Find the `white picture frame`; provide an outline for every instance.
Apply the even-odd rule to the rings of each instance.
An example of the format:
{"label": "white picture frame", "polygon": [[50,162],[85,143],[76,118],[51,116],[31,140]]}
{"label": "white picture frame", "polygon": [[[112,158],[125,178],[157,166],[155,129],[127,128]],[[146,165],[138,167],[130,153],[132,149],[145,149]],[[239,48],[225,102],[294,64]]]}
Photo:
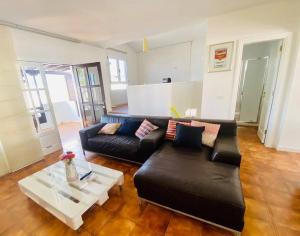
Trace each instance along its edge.
{"label": "white picture frame", "polygon": [[229,71],[231,70],[232,58],[234,43],[232,40],[231,42],[227,42],[218,44],[210,45],[209,48],[209,55],[208,72],[216,72]]}

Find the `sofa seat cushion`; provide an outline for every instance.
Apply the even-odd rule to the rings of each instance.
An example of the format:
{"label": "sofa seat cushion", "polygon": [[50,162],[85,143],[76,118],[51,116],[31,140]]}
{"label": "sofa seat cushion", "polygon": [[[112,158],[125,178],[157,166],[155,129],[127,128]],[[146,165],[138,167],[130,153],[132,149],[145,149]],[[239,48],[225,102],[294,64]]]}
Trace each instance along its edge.
{"label": "sofa seat cushion", "polygon": [[146,161],[144,165],[139,169],[134,178],[134,182],[140,197],[203,219],[209,221],[234,229],[239,230],[243,229],[244,204],[239,175],[239,168],[235,166],[221,163],[213,162],[209,161],[212,149],[204,146],[201,150],[179,147],[175,147],[169,142],[165,144]]}
{"label": "sofa seat cushion", "polygon": [[131,157],[135,157],[136,154],[139,148],[139,146],[140,140],[136,137],[132,136],[116,135],[107,135],[101,134],[94,137],[88,139],[88,144],[89,148],[98,152],[112,156],[121,157],[126,157],[126,159]]}

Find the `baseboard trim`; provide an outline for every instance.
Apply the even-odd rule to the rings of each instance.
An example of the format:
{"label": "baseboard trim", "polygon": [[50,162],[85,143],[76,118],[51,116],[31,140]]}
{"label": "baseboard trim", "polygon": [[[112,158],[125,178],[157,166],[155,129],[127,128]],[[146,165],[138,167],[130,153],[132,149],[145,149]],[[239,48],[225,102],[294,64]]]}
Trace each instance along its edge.
{"label": "baseboard trim", "polygon": [[289,152],[300,153],[300,148],[293,147],[279,146],[276,148],[278,151],[284,151]]}
{"label": "baseboard trim", "polygon": [[110,106],[113,108],[115,108],[123,106],[128,106],[128,103],[122,103],[120,104],[116,104]]}
{"label": "baseboard trim", "polygon": [[237,125],[240,127],[250,127],[248,126],[253,127],[258,127],[258,124],[257,123],[243,122],[237,121]]}

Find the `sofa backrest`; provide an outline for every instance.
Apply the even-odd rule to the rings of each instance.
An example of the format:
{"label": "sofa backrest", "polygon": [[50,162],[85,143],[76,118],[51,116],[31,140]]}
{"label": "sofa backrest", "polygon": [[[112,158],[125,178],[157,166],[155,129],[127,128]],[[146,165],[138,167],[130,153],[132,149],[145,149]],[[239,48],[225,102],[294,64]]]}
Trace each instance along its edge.
{"label": "sofa backrest", "polygon": [[180,119],[168,117],[143,116],[118,115],[112,115],[103,115],[101,118],[101,122],[104,123],[123,123],[126,119],[142,121],[145,119],[149,120],[149,121],[155,125],[159,126],[161,128],[167,129],[169,119],[180,121],[189,121],[193,120],[206,122],[211,123],[219,124],[221,125],[218,136],[236,136],[237,129],[237,125],[235,120],[207,120],[192,118],[180,118]]}
{"label": "sofa backrest", "polygon": [[152,123],[157,126],[161,128],[166,129],[168,124],[168,120],[171,118],[165,117],[157,117],[151,116],[153,117],[143,116],[138,116],[120,115],[103,115],[101,118],[101,122],[104,123],[122,123],[126,120],[128,119],[133,120],[141,121],[141,122],[145,119],[149,120]]}

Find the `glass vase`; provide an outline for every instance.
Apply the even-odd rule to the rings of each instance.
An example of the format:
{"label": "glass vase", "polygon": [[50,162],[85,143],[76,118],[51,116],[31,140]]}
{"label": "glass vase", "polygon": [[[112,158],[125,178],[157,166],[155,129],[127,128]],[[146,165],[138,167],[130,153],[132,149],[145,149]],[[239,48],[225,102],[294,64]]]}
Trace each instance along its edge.
{"label": "glass vase", "polygon": [[69,160],[65,162],[65,168],[66,176],[66,180],[69,182],[73,182],[77,180],[78,179],[78,175],[74,162],[71,160]]}

